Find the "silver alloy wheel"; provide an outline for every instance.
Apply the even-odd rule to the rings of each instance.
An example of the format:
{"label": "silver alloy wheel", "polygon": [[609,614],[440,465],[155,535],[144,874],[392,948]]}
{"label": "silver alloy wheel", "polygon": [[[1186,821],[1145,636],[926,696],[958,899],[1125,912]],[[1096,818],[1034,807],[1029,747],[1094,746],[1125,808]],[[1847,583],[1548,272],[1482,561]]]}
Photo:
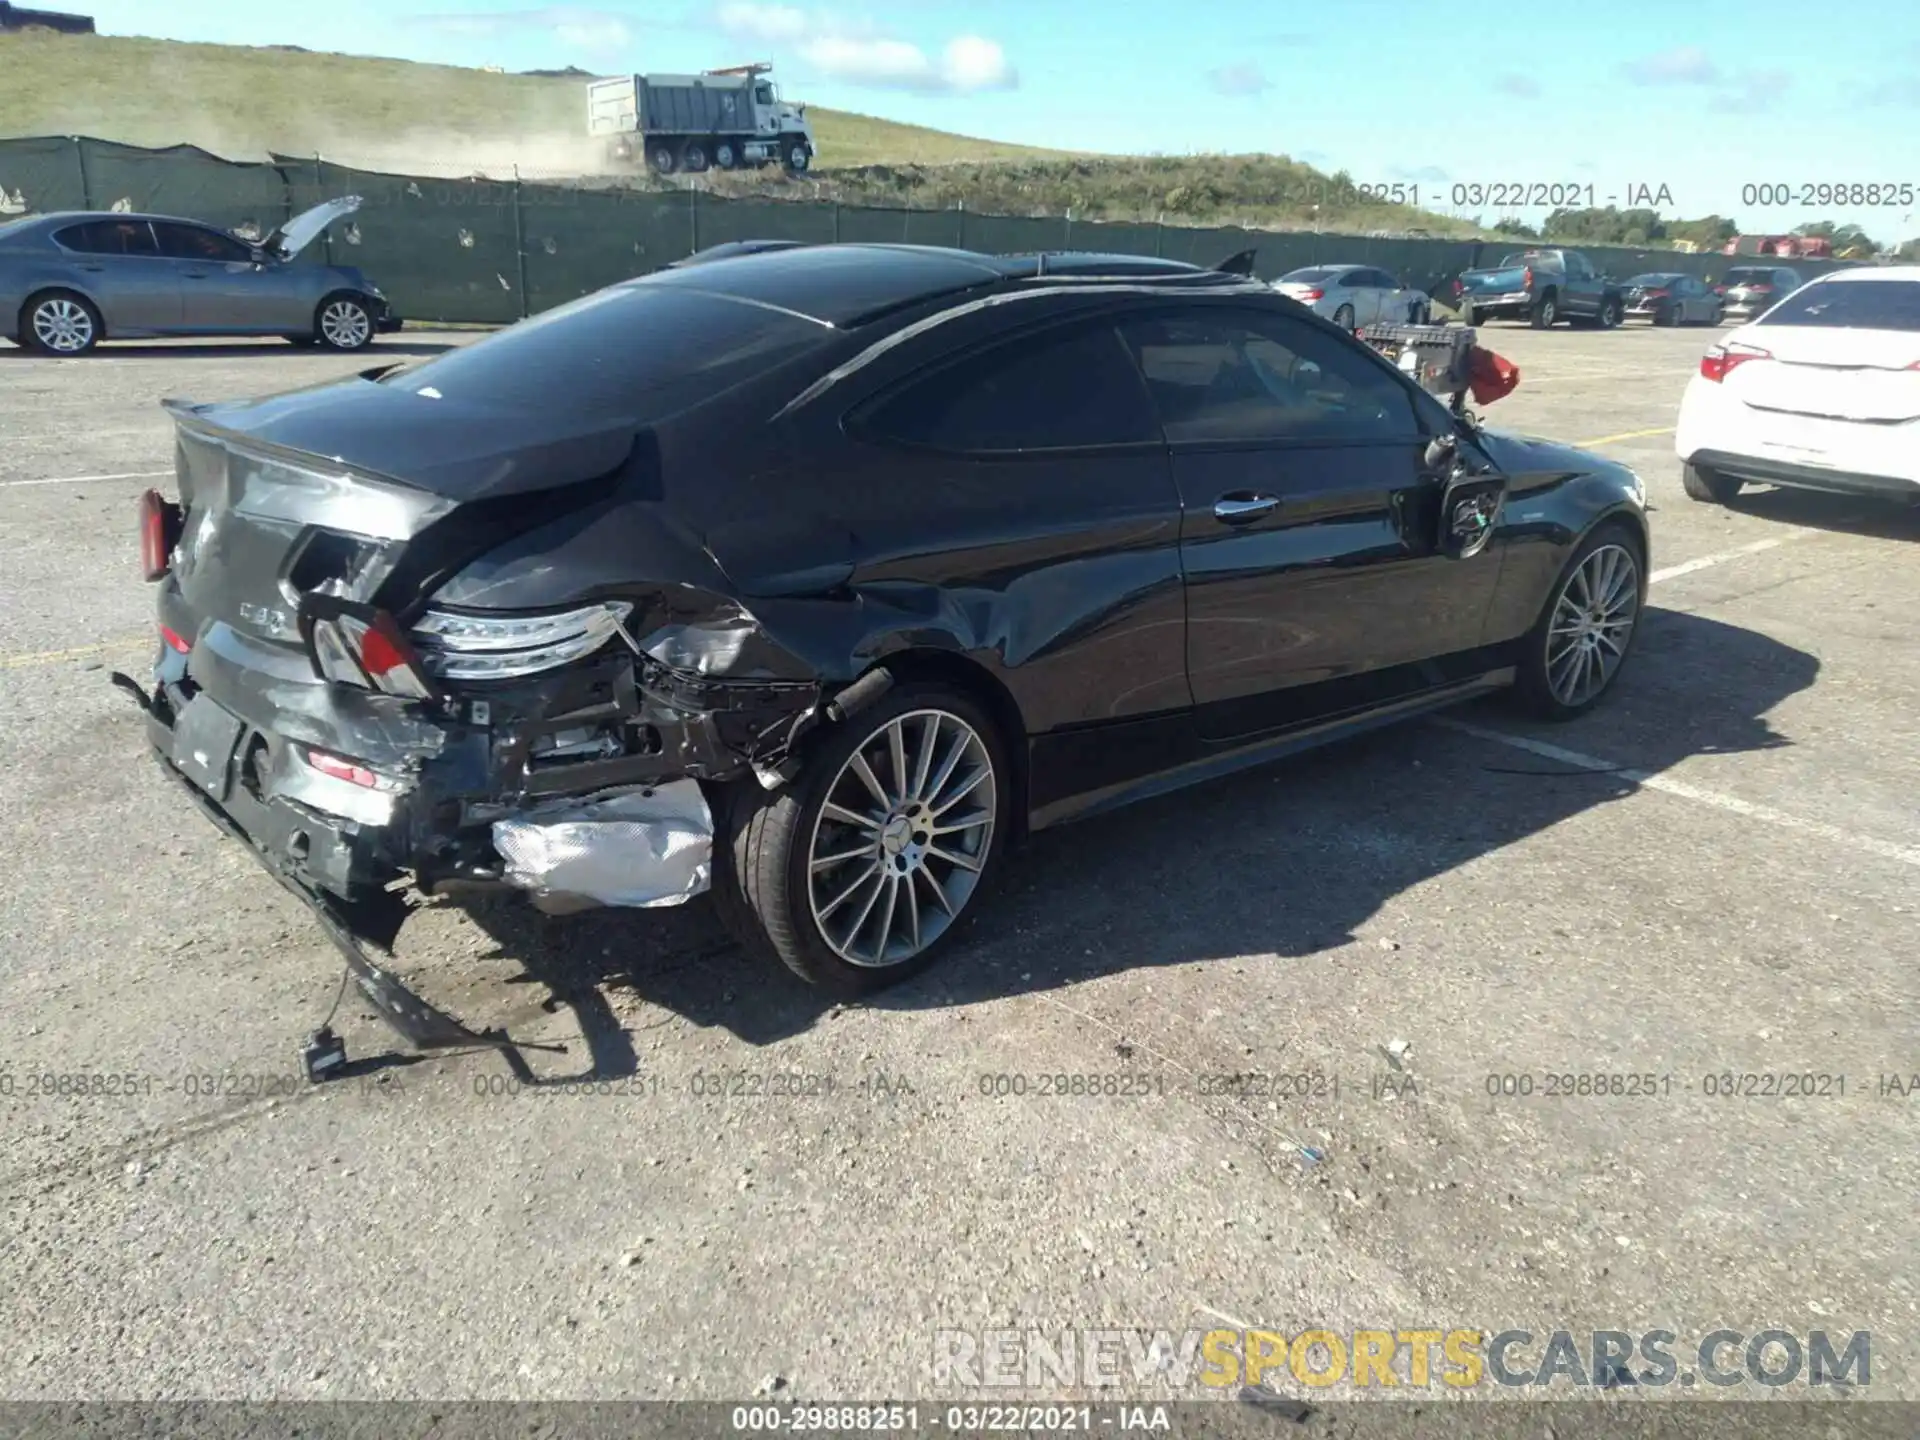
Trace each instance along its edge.
{"label": "silver alloy wheel", "polygon": [[53,296],[36,306],[31,317],[34,337],[44,348],[55,353],[72,354],[85,350],[94,340],[94,322],[86,307],[77,301],[61,296]]}
{"label": "silver alloy wheel", "polygon": [[874,969],[906,962],[935,942],[960,914],[976,889],[993,841],[998,788],[991,753],[979,733],[951,711],[923,708],[892,718],[870,734],[851,754],[826,790],[808,848],[808,891],[812,916],[823,940],[843,961]]}
{"label": "silver alloy wheel", "polygon": [[1637,616],[1639,596],[1637,561],[1624,545],[1609,543],[1598,546],[1582,560],[1569,577],[1556,602],[1546,641],[1546,675],[1553,699],[1570,708],[1586,704],[1608,686],[1624,658]]}
{"label": "silver alloy wheel", "polygon": [[329,344],[341,349],[355,349],[366,343],[371,333],[371,322],[365,309],[356,302],[340,300],[328,304],[322,311],[319,324],[322,334]]}

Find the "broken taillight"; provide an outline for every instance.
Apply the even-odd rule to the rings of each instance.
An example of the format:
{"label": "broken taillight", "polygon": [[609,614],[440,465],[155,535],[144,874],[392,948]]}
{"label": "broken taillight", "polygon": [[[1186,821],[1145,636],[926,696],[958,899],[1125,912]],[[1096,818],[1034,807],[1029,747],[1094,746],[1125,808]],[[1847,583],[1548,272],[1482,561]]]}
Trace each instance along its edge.
{"label": "broken taillight", "polygon": [[412,644],[389,612],[327,596],[309,595],[302,604],[302,627],[316,671],[328,681],[412,699],[430,699],[435,692]]}
{"label": "broken taillight", "polygon": [[191,643],[170,627],[164,623],[159,626],[160,633],[163,640],[175,653],[186,654],[191,651]]}
{"label": "broken taillight", "polygon": [[309,767],[322,774],[363,788],[392,792],[400,788],[401,782],[343,757],[309,747],[299,747],[298,751]]}
{"label": "broken taillight", "polygon": [[183,514],[180,506],[164,499],[158,491],[150,488],[140,498],[139,532],[143,578],[150,583],[163,579],[170,569],[170,558],[182,530]]}

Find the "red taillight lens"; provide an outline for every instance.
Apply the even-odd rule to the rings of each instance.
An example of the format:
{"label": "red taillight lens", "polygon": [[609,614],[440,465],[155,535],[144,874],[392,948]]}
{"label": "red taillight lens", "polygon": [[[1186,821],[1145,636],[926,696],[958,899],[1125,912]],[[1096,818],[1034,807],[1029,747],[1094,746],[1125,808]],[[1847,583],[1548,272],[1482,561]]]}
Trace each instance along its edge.
{"label": "red taillight lens", "polygon": [[191,649],[191,643],[167,625],[161,624],[159,628],[162,639],[171,649],[180,654],[188,654]]}
{"label": "red taillight lens", "polygon": [[1301,299],[1305,301],[1316,302],[1324,298],[1324,290],[1317,288],[1301,291]]}
{"label": "red taillight lens", "polygon": [[1716,346],[1708,350],[1703,356],[1700,363],[1700,376],[1716,383],[1723,381],[1727,375],[1741,364],[1752,360],[1772,358],[1767,351],[1751,348],[1735,348]]}
{"label": "red taillight lens", "polygon": [[366,788],[377,788],[379,781],[373,771],[344,759],[321,751],[308,749],[305,753],[306,761],[313,769],[337,779]]}
{"label": "red taillight lens", "polygon": [[1643,298],[1654,299],[1667,297],[1669,293],[1666,289],[1651,289],[1643,292]]}
{"label": "red taillight lens", "polygon": [[[316,669],[326,680],[412,699],[429,699],[435,694],[416,651],[391,614],[362,607],[358,612],[316,613],[303,625]],[[319,597],[308,597],[311,604]]]}
{"label": "red taillight lens", "polygon": [[1533,275],[1530,267],[1523,269],[1522,289],[1530,289],[1533,284]]}
{"label": "red taillight lens", "polygon": [[182,523],[182,513],[179,506],[165,500],[157,490],[147,489],[140,498],[139,527],[142,571],[145,581],[153,582],[164,578],[170,567],[170,556],[178,540]]}

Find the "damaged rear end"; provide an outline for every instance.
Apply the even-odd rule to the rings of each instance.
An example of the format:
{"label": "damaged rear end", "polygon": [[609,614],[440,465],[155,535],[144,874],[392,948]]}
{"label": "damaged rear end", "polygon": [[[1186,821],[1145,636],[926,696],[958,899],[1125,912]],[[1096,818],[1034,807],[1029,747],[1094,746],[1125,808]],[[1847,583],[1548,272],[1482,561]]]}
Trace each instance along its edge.
{"label": "damaged rear end", "polygon": [[[267,400],[218,405],[167,404],[176,424],[177,500],[150,492],[142,501],[142,565],[158,586],[159,643],[151,691],[140,690],[157,758],[279,875],[329,915],[390,890],[520,889],[548,910],[677,904],[707,888],[715,786],[759,771],[771,784],[821,705],[819,676],[768,637],[698,535],[669,501],[659,422],[723,388],[742,358],[737,344],[706,367],[683,352],[601,393],[557,379],[569,402],[539,415],[488,394],[489,366],[540,364],[538,338],[500,361],[461,351],[403,373],[384,371]],[[782,341],[748,357],[756,374],[814,342],[801,320],[778,317]]]}

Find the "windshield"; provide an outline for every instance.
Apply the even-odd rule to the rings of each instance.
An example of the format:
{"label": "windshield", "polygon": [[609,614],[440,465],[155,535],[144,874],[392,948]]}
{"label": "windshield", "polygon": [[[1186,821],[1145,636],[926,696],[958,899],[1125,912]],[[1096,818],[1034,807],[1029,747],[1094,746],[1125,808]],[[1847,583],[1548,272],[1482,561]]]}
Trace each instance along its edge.
{"label": "windshield", "polygon": [[647,424],[730,388],[831,339],[836,331],[791,313],[685,289],[642,282],[601,291],[471,344],[388,374],[379,382],[430,400],[594,420],[630,419]]}
{"label": "windshield", "polygon": [[1324,283],[1343,272],[1337,267],[1327,267],[1323,266],[1298,269],[1283,275],[1278,283],[1285,284],[1309,284]]}
{"label": "windshield", "polygon": [[1920,281],[1863,280],[1816,283],[1803,287],[1764,316],[1759,324],[1833,328],[1855,328],[1920,333]]}

